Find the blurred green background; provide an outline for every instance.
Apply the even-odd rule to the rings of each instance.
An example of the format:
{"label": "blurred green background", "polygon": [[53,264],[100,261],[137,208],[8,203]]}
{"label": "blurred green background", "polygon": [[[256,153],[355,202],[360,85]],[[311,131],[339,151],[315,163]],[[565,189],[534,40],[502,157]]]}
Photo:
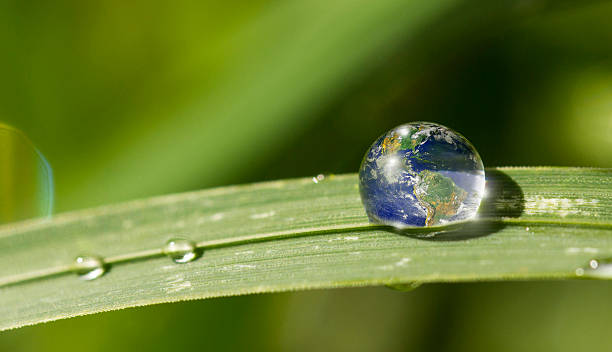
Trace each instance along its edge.
{"label": "blurred green background", "polygon": [[[53,167],[56,184],[56,212],[60,212],[143,197],[238,183],[329,173],[355,172],[367,147],[379,135],[400,123],[417,120],[436,121],[461,132],[477,147],[486,166],[535,165],[612,167],[612,3],[608,1],[537,1],[382,0],[188,1],[4,1],[0,2],[0,120],[21,129],[38,146]],[[0,333],[0,351],[202,350],[295,351],[325,350],[346,351],[450,350],[457,351],[576,350],[609,349],[612,318],[612,283],[579,281],[426,285],[412,292],[402,293],[383,288],[349,289],[236,297],[147,307],[78,318]]]}

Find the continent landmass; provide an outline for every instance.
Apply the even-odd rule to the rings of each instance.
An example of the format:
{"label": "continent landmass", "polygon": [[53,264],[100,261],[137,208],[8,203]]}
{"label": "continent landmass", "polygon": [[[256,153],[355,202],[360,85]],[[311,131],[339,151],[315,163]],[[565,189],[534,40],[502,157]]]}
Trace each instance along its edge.
{"label": "continent landmass", "polygon": [[420,128],[415,130],[411,130],[407,135],[403,136],[396,133],[392,133],[385,137],[381,143],[382,153],[385,154],[393,153],[399,150],[409,150],[414,152],[416,147],[418,146],[429,137],[426,133],[419,134],[415,136],[416,133],[421,131],[424,129]]}
{"label": "continent landmass", "polygon": [[[438,224],[442,221],[456,215],[461,205],[467,197],[468,193],[457,185],[451,178],[434,171],[428,170],[424,170],[417,172],[410,167],[410,163],[406,162],[403,166],[404,170],[413,176],[418,177],[418,181],[413,190],[415,196],[418,202],[425,208],[427,213],[425,226],[430,226]],[[395,133],[391,133],[382,140],[381,145],[381,151],[383,155],[388,155],[402,150],[409,152],[403,158],[410,159],[414,159],[423,162],[432,163],[428,159],[421,158],[416,147],[422,144],[432,133],[417,133],[425,130],[422,128],[412,129],[407,135],[402,135]]]}
{"label": "continent landmass", "polygon": [[440,222],[440,221],[456,215],[461,205],[465,200],[468,194],[465,190],[456,185],[454,181],[450,178],[433,171],[428,170],[424,170],[418,173],[419,180],[414,189],[414,194],[419,202],[427,209],[426,226],[431,226]]}

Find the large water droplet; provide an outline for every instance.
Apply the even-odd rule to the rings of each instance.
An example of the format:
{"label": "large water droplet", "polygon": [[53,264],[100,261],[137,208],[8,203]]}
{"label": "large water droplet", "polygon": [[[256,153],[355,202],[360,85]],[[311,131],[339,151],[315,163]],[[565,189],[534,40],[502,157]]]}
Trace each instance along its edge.
{"label": "large water droplet", "polygon": [[422,285],[422,283],[418,282],[414,281],[416,282],[403,283],[399,284],[387,284],[386,287],[387,287],[394,290],[404,292],[409,292],[414,290]]}
{"label": "large water droplet", "polygon": [[94,256],[79,256],[75,258],[74,265],[74,272],[78,274],[80,279],[85,280],[92,280],[97,278],[101,276],[106,272],[106,268],[104,262],[101,258]]}
{"label": "large water droplet", "polygon": [[589,278],[608,279],[612,278],[612,258],[608,258],[606,259],[591,259],[588,263],[586,267],[576,269],[576,275],[582,277]]}
{"label": "large water droplet", "polygon": [[367,214],[372,222],[399,227],[444,225],[471,219],[475,217],[485,190],[485,176],[483,164],[476,150],[468,140],[456,132],[442,125],[426,122],[415,122],[396,127],[378,138],[367,151],[359,171],[359,184],[361,196]]}
{"label": "large water droplet", "polygon": [[22,132],[10,126],[0,123],[0,223],[6,223],[31,218],[50,215],[53,207],[53,178],[51,169],[45,158]]}
{"label": "large water droplet", "polygon": [[176,239],[172,239],[168,241],[163,249],[163,253],[168,256],[176,263],[186,263],[191,261],[197,258],[198,254],[196,245],[191,241],[186,239],[178,238]]}

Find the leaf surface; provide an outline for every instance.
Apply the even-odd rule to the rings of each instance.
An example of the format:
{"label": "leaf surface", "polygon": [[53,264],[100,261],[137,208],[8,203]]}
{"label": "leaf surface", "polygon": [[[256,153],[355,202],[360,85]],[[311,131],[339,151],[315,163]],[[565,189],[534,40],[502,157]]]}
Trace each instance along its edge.
{"label": "leaf surface", "polygon": [[[401,233],[385,227],[370,225],[360,202],[356,175],[329,176],[316,184],[311,178],[286,180],[220,188],[148,199],[58,215],[52,219],[28,221],[0,227],[0,330],[75,316],[130,307],[192,299],[305,289],[408,283],[519,279],[555,279],[576,278],[576,268],[585,266],[590,259],[612,257],[612,170],[605,169],[536,167],[487,169],[487,197],[480,210],[479,219],[460,228],[431,237],[422,232],[409,231]],[[198,260],[185,264],[176,264],[160,253],[165,241],[175,237],[189,238],[203,250]],[[73,259],[79,255],[97,255],[108,262],[108,272],[97,280],[85,282],[71,272]]]}

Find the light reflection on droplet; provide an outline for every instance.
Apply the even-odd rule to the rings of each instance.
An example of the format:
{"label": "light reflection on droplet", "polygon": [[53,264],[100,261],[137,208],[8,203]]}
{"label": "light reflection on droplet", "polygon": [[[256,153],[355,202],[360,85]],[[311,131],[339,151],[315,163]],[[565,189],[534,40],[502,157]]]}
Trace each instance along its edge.
{"label": "light reflection on droplet", "polygon": [[10,126],[0,123],[0,223],[4,223],[51,215],[53,206],[53,177],[51,168],[45,158],[22,132]]}

